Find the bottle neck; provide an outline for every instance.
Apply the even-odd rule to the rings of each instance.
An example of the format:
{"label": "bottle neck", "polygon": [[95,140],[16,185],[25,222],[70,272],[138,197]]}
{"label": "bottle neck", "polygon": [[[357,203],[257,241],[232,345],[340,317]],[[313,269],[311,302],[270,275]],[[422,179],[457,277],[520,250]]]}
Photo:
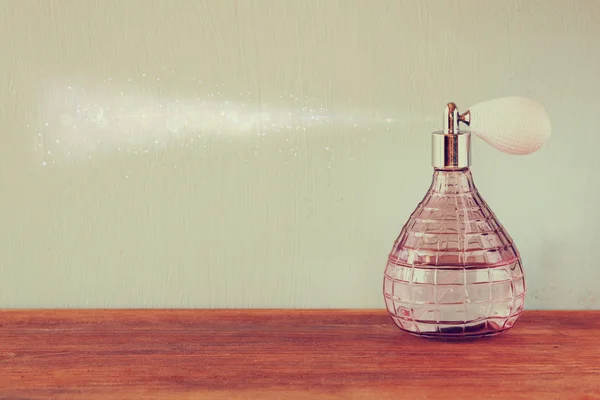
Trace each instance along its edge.
{"label": "bottle neck", "polygon": [[465,168],[452,170],[446,169],[434,169],[434,173],[430,190],[431,193],[447,195],[453,195],[472,192],[476,190],[470,168]]}

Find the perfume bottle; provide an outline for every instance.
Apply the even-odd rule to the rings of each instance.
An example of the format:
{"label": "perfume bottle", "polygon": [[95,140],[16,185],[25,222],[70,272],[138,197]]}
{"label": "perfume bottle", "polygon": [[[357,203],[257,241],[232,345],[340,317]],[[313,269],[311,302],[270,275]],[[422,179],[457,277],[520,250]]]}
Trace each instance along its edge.
{"label": "perfume bottle", "polygon": [[[402,330],[418,336],[436,338],[464,338],[496,335],[511,328],[523,310],[526,290],[521,257],[511,238],[477,190],[470,170],[471,158],[471,133],[475,134],[494,147],[509,154],[528,154],[540,149],[550,135],[550,122],[543,108],[532,100],[514,97],[494,100],[477,104],[461,115],[453,102],[445,107],[443,131],[432,133],[432,164],[434,169],[432,183],[425,196],[402,229],[389,255],[384,277],[383,290],[386,307],[394,323]],[[460,130],[459,124],[469,126],[471,130]]]}

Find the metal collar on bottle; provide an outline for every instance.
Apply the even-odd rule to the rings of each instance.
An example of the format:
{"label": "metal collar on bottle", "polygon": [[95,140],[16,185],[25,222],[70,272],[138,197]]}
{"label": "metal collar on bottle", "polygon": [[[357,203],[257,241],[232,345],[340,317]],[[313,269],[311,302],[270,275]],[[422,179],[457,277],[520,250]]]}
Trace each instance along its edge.
{"label": "metal collar on bottle", "polygon": [[459,130],[458,123],[462,122],[469,126],[470,120],[470,115],[469,111],[460,116],[455,103],[448,103],[444,113],[444,131],[432,132],[432,166],[437,169],[446,169],[450,170],[466,168],[470,166],[471,160],[470,149],[471,151],[471,132]]}

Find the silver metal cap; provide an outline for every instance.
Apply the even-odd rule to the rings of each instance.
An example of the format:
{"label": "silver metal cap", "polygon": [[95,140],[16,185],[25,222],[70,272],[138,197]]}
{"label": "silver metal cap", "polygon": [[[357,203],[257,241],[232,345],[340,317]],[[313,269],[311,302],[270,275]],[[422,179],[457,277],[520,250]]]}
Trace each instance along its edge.
{"label": "silver metal cap", "polygon": [[470,115],[469,111],[460,116],[457,108],[454,103],[448,103],[444,112],[444,131],[432,132],[432,166],[437,169],[460,169],[469,167],[471,163],[471,137],[470,132],[459,130],[459,121],[469,126],[470,120]]}
{"label": "silver metal cap", "polygon": [[470,132],[464,131],[453,134],[447,134],[442,131],[432,132],[432,166],[437,169],[460,169],[469,167],[471,163],[471,136]]}

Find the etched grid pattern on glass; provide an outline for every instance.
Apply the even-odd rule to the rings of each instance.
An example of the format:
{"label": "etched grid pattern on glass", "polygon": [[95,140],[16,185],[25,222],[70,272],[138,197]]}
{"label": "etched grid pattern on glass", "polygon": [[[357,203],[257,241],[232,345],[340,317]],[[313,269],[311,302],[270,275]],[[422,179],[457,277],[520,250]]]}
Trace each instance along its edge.
{"label": "etched grid pattern on glass", "polygon": [[414,334],[435,337],[457,337],[490,335],[500,333],[512,327],[524,307],[525,285],[519,254],[510,237],[476,190],[469,170],[457,171],[435,171],[431,188],[404,226],[389,256],[384,279],[384,295],[387,309],[396,325],[400,328]]}

